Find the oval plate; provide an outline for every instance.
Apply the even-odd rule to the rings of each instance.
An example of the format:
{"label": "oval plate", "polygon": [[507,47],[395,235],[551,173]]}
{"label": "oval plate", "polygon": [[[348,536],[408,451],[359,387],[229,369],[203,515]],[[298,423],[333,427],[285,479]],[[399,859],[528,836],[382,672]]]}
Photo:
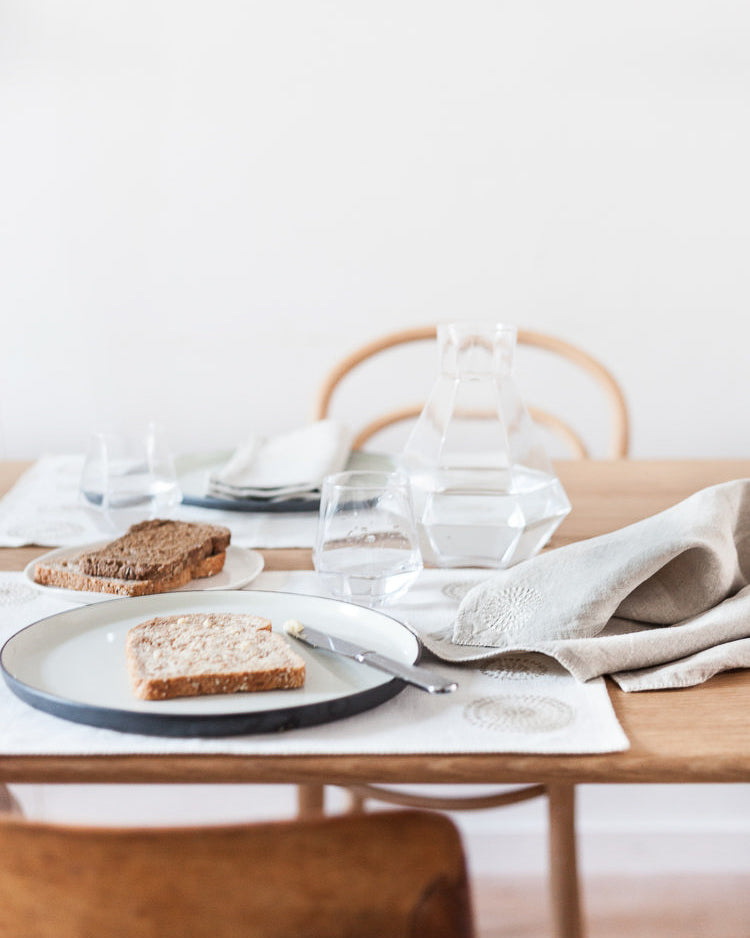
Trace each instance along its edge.
{"label": "oval plate", "polygon": [[268,617],[282,635],[284,622],[291,617],[409,664],[417,662],[421,648],[415,635],[400,622],[381,612],[332,599],[288,593],[253,590],[249,591],[182,592],[121,599],[79,607],[48,617],[22,629],[7,641],[0,652],[0,666],[9,689],[31,706],[71,721],[127,732],[176,737],[238,735],[276,731],[320,724],[367,710],[398,694],[405,684],[367,666],[329,653],[313,650],[286,637],[306,663],[306,685],[300,689],[182,698],[160,701],[144,701],[132,696],[126,664],[125,641],[128,629],[154,616],[196,613],[250,613]]}

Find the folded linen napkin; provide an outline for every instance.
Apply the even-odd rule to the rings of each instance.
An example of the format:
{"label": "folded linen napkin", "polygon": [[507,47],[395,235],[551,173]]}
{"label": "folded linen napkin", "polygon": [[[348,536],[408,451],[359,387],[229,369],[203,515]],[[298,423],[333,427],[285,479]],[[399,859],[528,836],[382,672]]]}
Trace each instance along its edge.
{"label": "folded linen napkin", "polygon": [[326,419],[274,437],[252,436],[238,447],[226,465],[209,476],[208,493],[223,497],[277,500],[281,498],[302,497],[318,492],[323,479],[328,474],[340,471],[345,467],[351,448],[351,435],[347,428],[333,419]]}
{"label": "folded linen napkin", "polygon": [[686,686],[699,683],[721,670],[750,666],[750,478],[706,488],[668,510],[609,534],[565,546],[497,573],[472,588],[460,603],[450,643],[443,641],[430,650],[451,660],[475,660],[491,657],[502,651],[537,651],[554,657],[581,681],[609,673],[625,691]]}

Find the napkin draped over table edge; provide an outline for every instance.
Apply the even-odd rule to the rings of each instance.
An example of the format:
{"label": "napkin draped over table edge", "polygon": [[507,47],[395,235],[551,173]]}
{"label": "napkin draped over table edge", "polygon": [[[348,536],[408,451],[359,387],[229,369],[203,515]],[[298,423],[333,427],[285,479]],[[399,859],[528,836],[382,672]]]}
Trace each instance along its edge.
{"label": "napkin draped over table edge", "polygon": [[208,494],[232,498],[275,499],[310,496],[319,492],[324,476],[344,470],[351,451],[352,435],[349,429],[336,420],[328,418],[288,432],[269,437],[252,435],[239,445],[225,466],[209,475]]}
{"label": "napkin draped over table edge", "polygon": [[505,652],[540,652],[556,659],[580,681],[609,674],[626,692],[693,686],[726,669],[750,667],[750,479],[739,479],[701,490],[671,508],[616,531],[550,551],[494,574],[472,588],[460,603],[452,635],[422,636],[425,647],[438,657],[453,662],[483,660]]}

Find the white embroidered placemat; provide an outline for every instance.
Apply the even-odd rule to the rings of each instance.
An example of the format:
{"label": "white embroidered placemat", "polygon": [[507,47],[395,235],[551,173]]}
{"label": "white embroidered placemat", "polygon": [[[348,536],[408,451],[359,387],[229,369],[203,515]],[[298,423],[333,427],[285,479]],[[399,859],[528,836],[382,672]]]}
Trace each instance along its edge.
{"label": "white embroidered placemat", "polygon": [[[243,755],[515,752],[524,753],[603,753],[628,749],[628,741],[615,716],[602,678],[581,684],[553,660],[538,654],[506,654],[480,665],[454,666],[429,659],[426,664],[457,681],[460,688],[453,694],[433,696],[411,687],[371,711],[319,726],[278,733],[236,737],[176,739],[129,734],[77,724],[43,713],[21,702],[0,680],[0,755],[45,754],[218,753]],[[388,613],[409,623],[416,631],[439,633],[451,628],[457,605],[468,584],[476,581],[479,571],[425,571],[403,602],[387,609]],[[21,627],[73,605],[40,592],[17,573],[0,573],[0,638],[3,642]],[[275,589],[299,593],[322,594],[315,573],[298,571],[263,573],[249,589]]]}
{"label": "white embroidered placemat", "polygon": [[[96,512],[86,508],[79,500],[78,491],[83,459],[80,455],[42,456],[0,501],[0,547],[18,547],[31,544],[54,547],[75,546],[114,536],[110,530],[103,528]],[[233,545],[252,548],[309,548],[313,546],[317,524],[317,512],[272,513],[268,512],[228,511],[182,505],[171,513],[176,520],[195,521],[225,525],[231,530]]]}

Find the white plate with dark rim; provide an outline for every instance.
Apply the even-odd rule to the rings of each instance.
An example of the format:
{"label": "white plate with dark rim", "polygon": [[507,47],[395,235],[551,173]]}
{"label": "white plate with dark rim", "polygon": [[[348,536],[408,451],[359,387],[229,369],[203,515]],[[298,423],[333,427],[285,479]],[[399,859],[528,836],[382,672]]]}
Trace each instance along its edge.
{"label": "white plate with dark rim", "polygon": [[144,701],[132,696],[126,663],[125,642],[128,629],[156,615],[183,615],[193,613],[249,613],[267,616],[282,635],[284,622],[291,618],[378,651],[406,664],[415,664],[420,654],[419,640],[404,624],[382,612],[333,599],[289,593],[253,590],[249,591],[187,592],[158,594],[78,607],[35,622],[12,636],[0,650],[0,667],[7,684],[18,697],[35,708],[75,722],[127,732],[172,737],[208,737],[262,733],[321,724],[365,711],[397,695],[404,687],[403,682],[367,666],[331,653],[313,650],[286,636],[306,662],[305,686],[297,689],[171,699],[164,701]]}
{"label": "white plate with dark rim", "polygon": [[[171,593],[185,591],[207,590],[211,591],[240,589],[253,581],[264,569],[264,559],[261,553],[249,549],[228,545],[225,563],[221,571],[213,576],[191,580],[187,585],[168,591]],[[103,601],[124,598],[117,595],[91,591],[76,590],[40,584],[34,580],[34,566],[40,562],[53,562],[57,563],[74,558],[85,551],[105,546],[109,541],[104,540],[90,544],[56,549],[30,562],[24,570],[25,579],[36,589],[64,600],[79,603],[95,603]]]}
{"label": "white plate with dark rim", "polygon": [[[212,473],[220,470],[232,455],[232,451],[219,451],[211,453],[179,455],[175,460],[179,483],[182,493],[182,502],[187,505],[221,510],[282,513],[297,512],[316,512],[320,503],[320,493],[312,493],[302,496],[281,497],[276,500],[244,497],[233,499],[209,494],[209,478]],[[393,458],[387,455],[368,452],[352,451],[346,469],[381,469],[388,471],[394,468]]]}

